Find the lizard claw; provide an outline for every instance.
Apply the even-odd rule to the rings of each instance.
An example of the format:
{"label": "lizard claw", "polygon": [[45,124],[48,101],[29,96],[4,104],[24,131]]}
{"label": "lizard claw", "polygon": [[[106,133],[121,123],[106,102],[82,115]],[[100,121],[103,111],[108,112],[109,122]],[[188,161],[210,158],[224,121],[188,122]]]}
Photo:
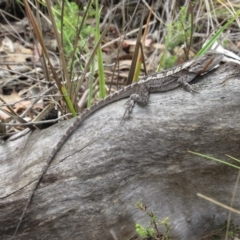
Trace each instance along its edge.
{"label": "lizard claw", "polygon": [[186,88],[186,90],[190,92],[191,93],[199,93],[198,89],[197,91],[197,86],[199,85],[193,84],[192,85],[188,85]]}
{"label": "lizard claw", "polygon": [[184,89],[191,93],[198,92],[194,86],[195,85],[191,85],[187,82],[180,78],[178,81],[182,86]]}
{"label": "lizard claw", "polygon": [[124,105],[125,111],[120,123],[121,126],[123,122],[126,118],[128,118],[130,114],[131,113],[135,102],[130,97]]}

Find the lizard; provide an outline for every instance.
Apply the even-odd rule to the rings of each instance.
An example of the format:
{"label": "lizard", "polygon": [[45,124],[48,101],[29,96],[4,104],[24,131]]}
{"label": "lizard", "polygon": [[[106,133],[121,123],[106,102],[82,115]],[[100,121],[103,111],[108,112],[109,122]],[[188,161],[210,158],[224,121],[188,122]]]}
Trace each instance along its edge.
{"label": "lizard", "polygon": [[16,235],[29,206],[33,198],[35,192],[42,179],[52,162],[55,156],[62,146],[70,136],[81,124],[87,117],[103,107],[121,99],[129,97],[124,105],[125,109],[121,122],[131,113],[135,103],[142,105],[147,105],[148,101],[149,93],[169,91],[178,87],[182,86],[191,93],[195,91],[189,83],[195,79],[199,75],[205,74],[217,66],[224,59],[224,54],[214,51],[208,51],[206,54],[195,59],[190,60],[169,70],[164,70],[160,72],[144,77],[137,82],[133,83],[110,95],[96,103],[84,111],[81,115],[77,116],[75,121],[69,126],[66,132],[57,143],[46,160],[46,164],[38,177],[28,198],[23,211],[16,227],[14,235]]}

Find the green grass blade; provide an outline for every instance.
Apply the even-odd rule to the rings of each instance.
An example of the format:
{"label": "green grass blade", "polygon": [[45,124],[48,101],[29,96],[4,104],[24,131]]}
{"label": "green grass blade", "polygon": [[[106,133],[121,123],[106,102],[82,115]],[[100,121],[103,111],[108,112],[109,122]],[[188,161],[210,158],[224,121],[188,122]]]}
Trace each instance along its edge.
{"label": "green grass blade", "polygon": [[196,152],[188,151],[188,152],[201,157],[211,160],[216,161],[220,163],[224,164],[237,169],[240,169],[240,167],[239,167],[235,165],[219,159],[212,157],[202,154]]}
{"label": "green grass blade", "polygon": [[65,87],[62,85],[61,90],[62,88],[62,92],[64,96],[65,101],[69,109],[73,116],[74,117],[78,116],[77,115],[71,100],[67,91]]}
{"label": "green grass blade", "polygon": [[[104,98],[106,95],[106,88],[105,84],[104,69],[103,64],[102,51],[100,45],[97,50],[98,67],[99,81],[100,91],[100,95],[99,93],[100,98]],[[98,4],[98,0],[95,1],[96,9],[96,27],[95,42],[97,42],[100,38],[100,14],[101,10],[99,10]]]}
{"label": "green grass blade", "polygon": [[195,57],[201,56],[202,55],[211,48],[211,47],[218,38],[223,31],[238,17],[239,17],[240,13],[240,11],[238,11],[235,16],[234,16],[226,22],[227,23],[223,25],[216,33],[208,42],[196,55]]}

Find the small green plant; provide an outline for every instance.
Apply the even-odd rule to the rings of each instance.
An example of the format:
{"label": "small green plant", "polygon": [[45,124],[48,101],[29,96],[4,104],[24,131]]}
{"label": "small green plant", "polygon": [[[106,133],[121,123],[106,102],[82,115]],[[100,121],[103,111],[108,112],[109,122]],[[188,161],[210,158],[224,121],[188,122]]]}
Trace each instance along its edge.
{"label": "small green plant", "polygon": [[165,46],[166,46],[164,51],[163,56],[159,64],[158,71],[160,71],[162,67],[166,68],[170,68],[175,64],[177,57],[175,56],[168,57],[167,55],[167,51],[173,51],[175,47],[179,46],[190,40],[191,33],[190,24],[190,17],[187,13],[186,7],[181,7],[178,18],[177,20],[170,22],[172,23],[167,24],[167,30],[165,38]]}
{"label": "small green plant", "polygon": [[[87,41],[90,36],[94,36],[95,30],[93,26],[89,25],[84,22],[80,32],[80,36],[76,36],[80,24],[83,20],[83,16],[80,16],[79,9],[75,2],[71,2],[65,1],[63,10],[62,8],[62,4],[57,4],[53,6],[53,11],[56,23],[57,28],[62,35],[62,42],[66,59],[70,59],[76,45],[78,50],[74,57],[77,62],[80,63],[79,57],[79,53],[88,53],[89,51]],[[88,17],[92,17],[95,16],[95,12],[92,7],[88,12]],[[78,40],[77,45],[75,43],[76,40]],[[86,11],[85,7],[82,11]]]}
{"label": "small green plant", "polygon": [[236,239],[240,237],[240,226],[236,224],[235,224],[231,221],[229,225],[230,225],[229,229],[227,233],[229,234],[227,235]]}
{"label": "small green plant", "polygon": [[136,226],[136,231],[139,236],[148,238],[149,237],[150,237],[157,240],[170,240],[169,234],[170,228],[168,217],[163,220],[158,222],[162,225],[163,225],[166,230],[165,229],[165,233],[161,233],[158,228],[158,223],[157,216],[152,212],[147,211],[147,207],[142,204],[143,203],[138,202],[136,205],[141,211],[145,212],[150,219],[149,225],[148,227],[144,227],[141,225],[137,223]]}
{"label": "small green plant", "polygon": [[165,38],[166,45],[168,50],[172,51],[175,47],[185,43],[187,39],[188,42],[191,32],[189,25],[190,27],[190,15],[188,14],[187,13],[186,7],[181,7],[179,14],[179,16],[177,20],[172,22],[171,24],[167,24],[167,34]]}
{"label": "small green plant", "polygon": [[154,237],[155,233],[154,229],[152,228],[147,227],[145,228],[140,225],[141,224],[136,224],[136,231],[139,236],[144,237]]}

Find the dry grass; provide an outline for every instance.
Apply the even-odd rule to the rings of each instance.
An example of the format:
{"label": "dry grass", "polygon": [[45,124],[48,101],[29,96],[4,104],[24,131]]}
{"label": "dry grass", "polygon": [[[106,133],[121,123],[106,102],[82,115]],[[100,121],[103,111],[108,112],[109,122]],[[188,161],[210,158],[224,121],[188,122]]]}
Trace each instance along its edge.
{"label": "dry grass", "polygon": [[[98,89],[106,89],[108,94],[140,77],[144,74],[150,74],[158,69],[167,68],[180,63],[193,56],[213,34],[233,16],[240,3],[236,1],[221,3],[221,1],[197,1],[191,4],[187,1],[153,1],[152,5],[149,5],[150,1],[122,1],[114,5],[114,1],[105,1],[101,11],[100,33],[107,29],[106,35],[101,34],[101,40],[97,43],[93,32],[85,30],[89,27],[95,28],[94,5],[89,5],[87,10],[83,0],[78,4],[79,10],[73,13],[83,17],[73,32],[77,33],[73,41],[73,52],[64,45],[64,34],[60,34],[59,30],[67,31],[63,28],[57,28],[51,3],[56,2],[61,8],[61,1],[47,1],[47,6],[42,6],[38,1],[36,5],[29,1],[30,9],[26,10],[27,0],[24,6],[14,1],[2,1],[0,20],[1,43],[1,86],[2,90],[1,99],[6,99],[0,108],[4,111],[0,116],[3,121],[10,123],[17,120],[12,115],[8,114],[9,110],[6,106],[12,107],[13,113],[24,122],[36,122],[47,117],[48,113],[54,108],[60,111],[61,115],[71,112],[74,116],[86,107],[90,84],[92,80],[91,96],[89,106],[98,96]],[[218,43],[226,48],[236,52],[238,48],[238,22],[234,21],[229,28],[221,34]],[[101,44],[103,58],[96,61],[95,54],[97,50],[96,44]],[[2,133],[6,136],[22,129],[7,127],[7,131]],[[23,101],[22,109],[17,108],[15,102]],[[66,25],[71,19],[61,17],[61,21]],[[104,75],[104,80],[99,84],[98,79]],[[142,31],[138,29],[143,21]],[[102,64],[103,72],[98,74]],[[34,104],[32,99],[38,99]],[[67,4],[64,7],[66,11]],[[97,66],[96,62],[101,64]],[[77,44],[81,40],[81,44]],[[41,114],[44,110],[45,114]]]}

